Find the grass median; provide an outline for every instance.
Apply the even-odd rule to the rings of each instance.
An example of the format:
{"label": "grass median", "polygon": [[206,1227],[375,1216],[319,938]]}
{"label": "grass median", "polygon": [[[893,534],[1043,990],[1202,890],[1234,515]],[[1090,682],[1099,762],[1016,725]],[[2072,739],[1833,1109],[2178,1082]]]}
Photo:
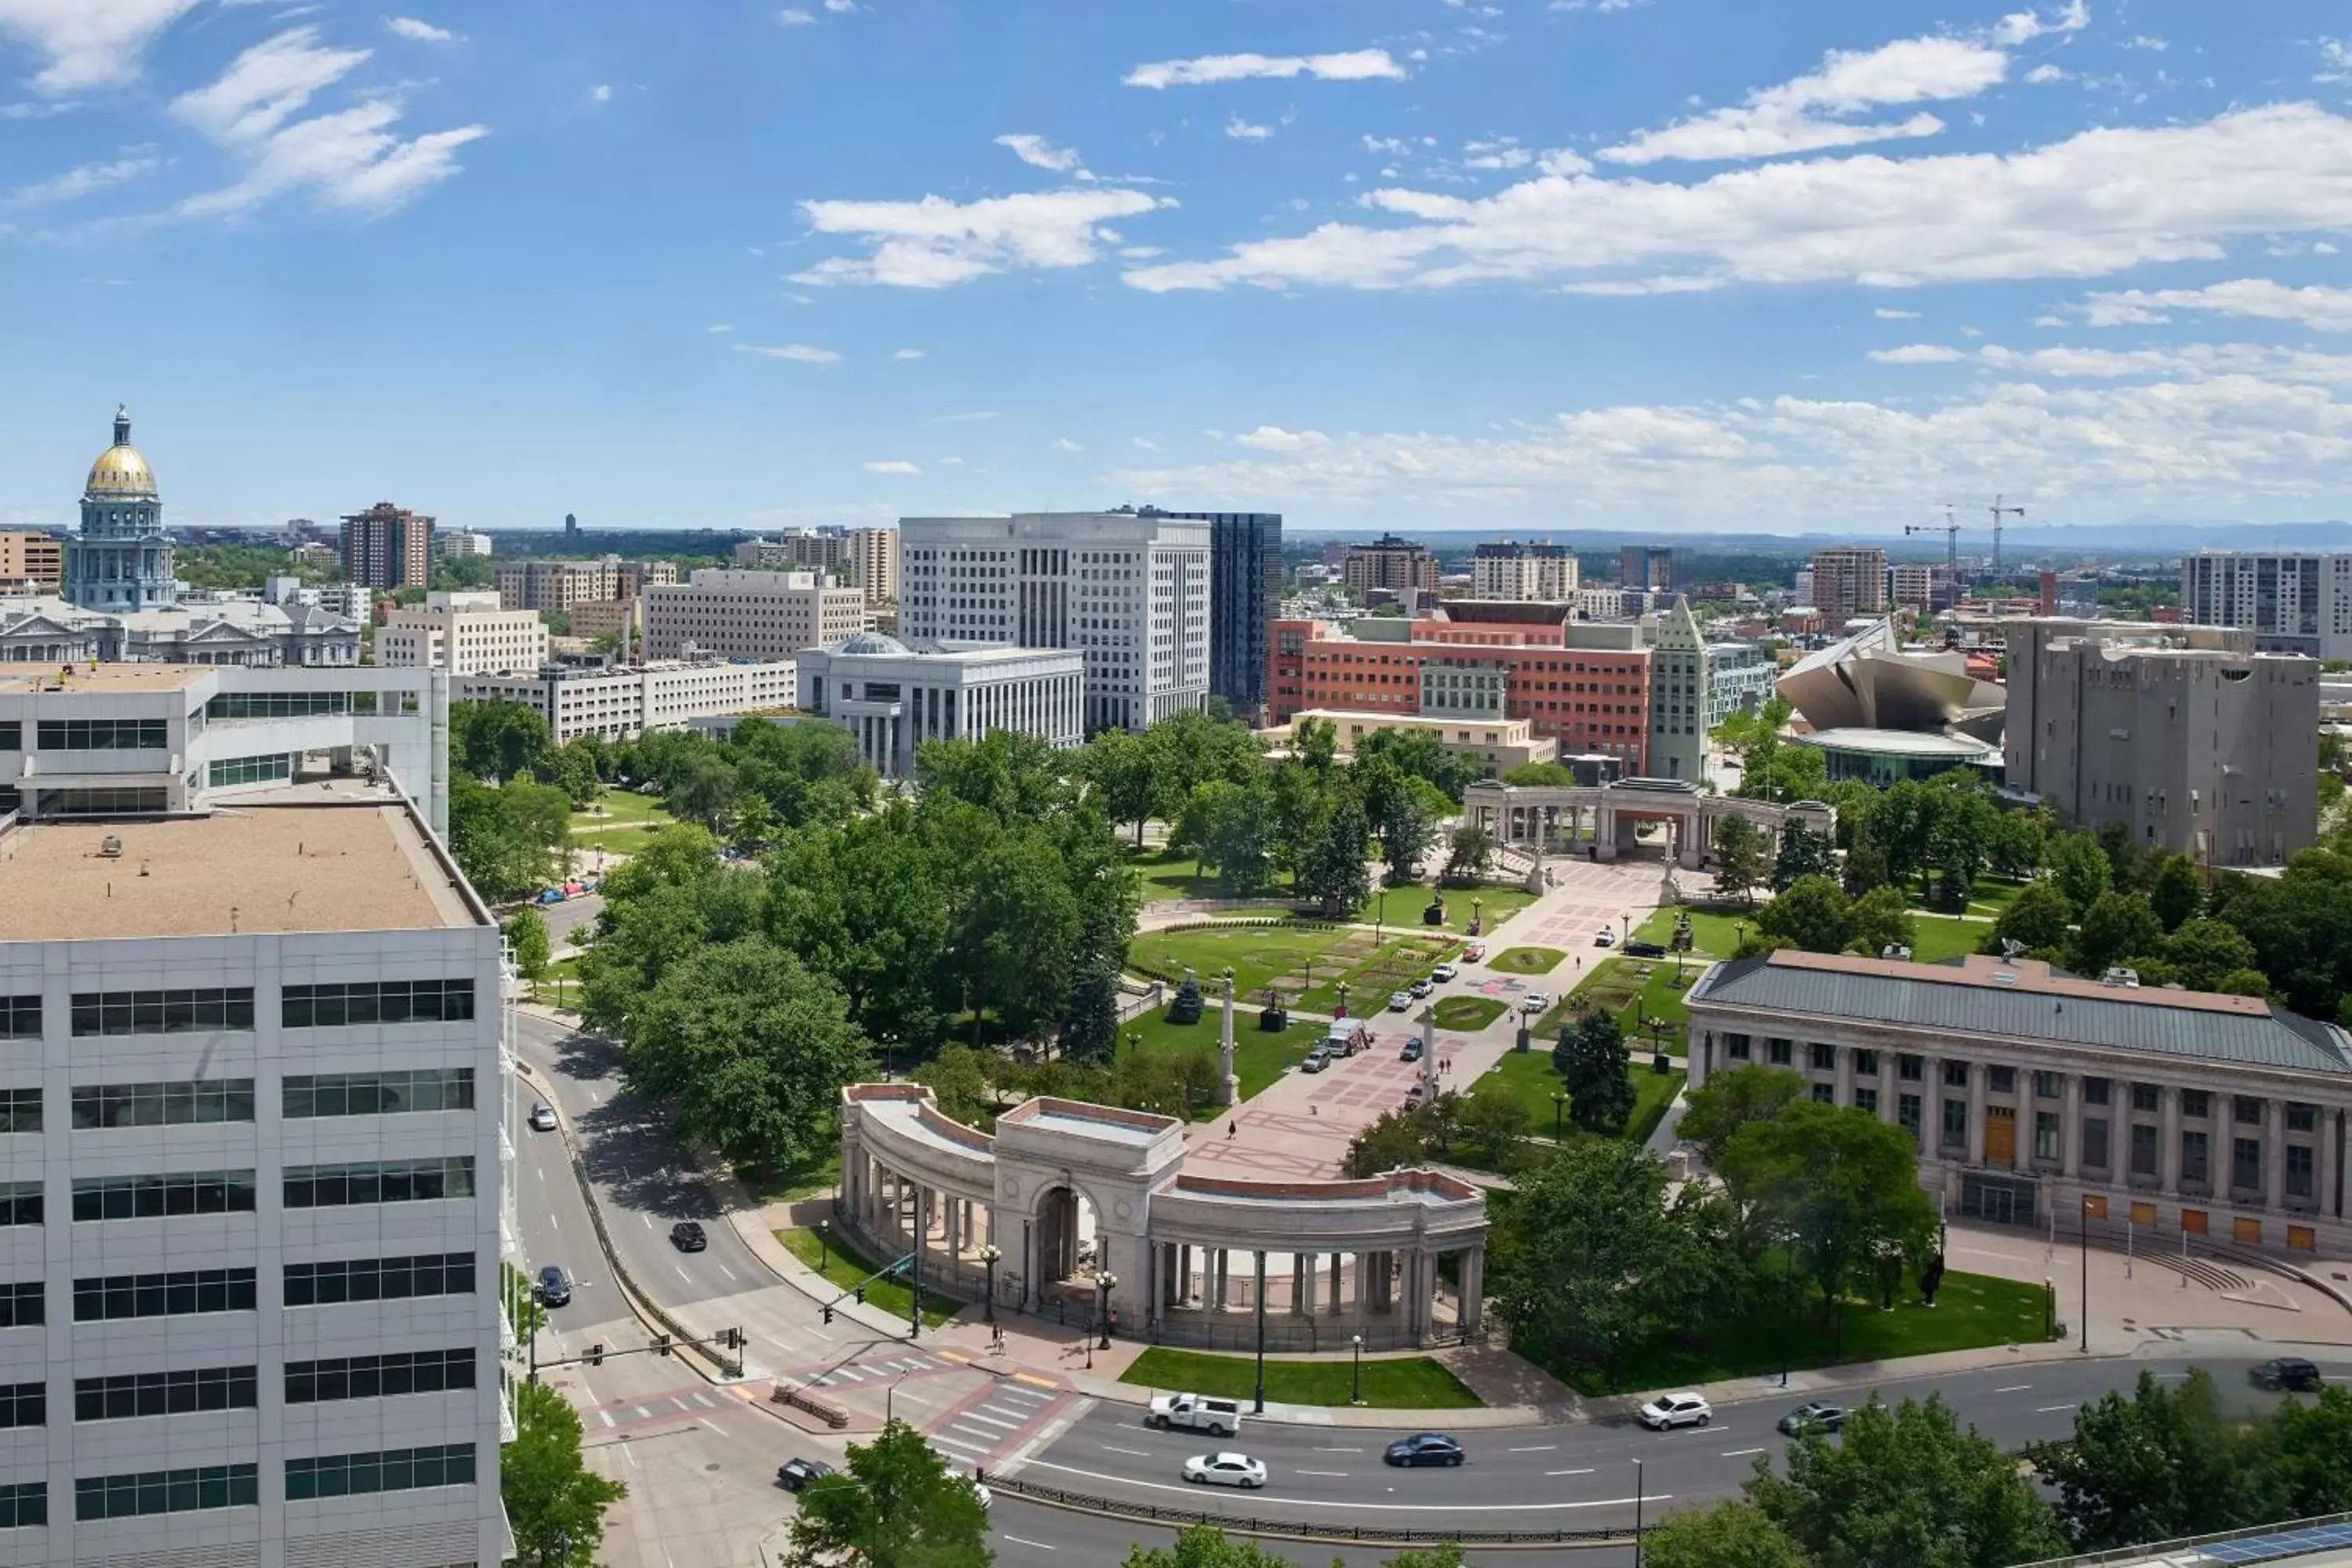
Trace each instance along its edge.
{"label": "grass median", "polygon": [[1548,973],[1564,961],[1567,955],[1563,951],[1548,947],[1522,946],[1509,948],[1488,958],[1487,967],[1495,971],[1525,975],[1539,975]]}
{"label": "grass median", "polygon": [[[1255,1398],[1255,1359],[1156,1347],[1145,1351],[1120,1378],[1127,1384],[1167,1391],[1181,1391],[1236,1399]],[[1361,1362],[1361,1397],[1367,1405],[1387,1408],[1450,1409],[1480,1407],[1482,1402],[1443,1364],[1426,1356],[1394,1359],[1370,1359]],[[1349,1405],[1356,1387],[1353,1360],[1269,1360],[1265,1363],[1267,1399],[1286,1404],[1328,1406]]]}
{"label": "grass median", "polygon": [[[845,1243],[837,1234],[823,1238],[812,1228],[778,1229],[776,1237],[795,1257],[845,1291],[856,1288],[881,1267]],[[902,1318],[910,1317],[913,1302],[911,1288],[902,1279],[875,1279],[866,1289],[866,1303]],[[923,1322],[932,1327],[948,1321],[961,1310],[962,1302],[938,1295],[928,1284],[923,1294]]]}

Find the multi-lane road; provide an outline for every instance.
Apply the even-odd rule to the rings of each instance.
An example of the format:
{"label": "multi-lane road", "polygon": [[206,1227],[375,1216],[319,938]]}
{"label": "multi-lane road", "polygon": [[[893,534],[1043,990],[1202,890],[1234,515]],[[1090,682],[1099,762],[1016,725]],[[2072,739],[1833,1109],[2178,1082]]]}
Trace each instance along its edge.
{"label": "multi-lane road", "polygon": [[[920,1426],[952,1461],[1097,1497],[1350,1529],[1579,1530],[1631,1525],[1638,1504],[1645,1514],[1734,1494],[1759,1457],[1777,1462],[1785,1446],[1773,1423],[1798,1400],[1759,1381],[1754,1399],[1722,1405],[1710,1426],[1654,1435],[1625,1420],[1464,1431],[1470,1462],[1459,1469],[1395,1470],[1380,1462],[1385,1441],[1408,1430],[1256,1422],[1234,1444],[1145,1429],[1136,1406],[1090,1398],[1056,1379],[997,1377],[927,1339],[912,1345],[842,1316],[825,1326],[803,1291],[781,1282],[720,1216],[715,1195],[619,1081],[613,1047],[527,1014],[519,1025],[522,1052],[563,1112],[617,1252],[635,1283],[698,1334],[743,1326],[749,1376],[738,1389],[702,1383],[677,1359],[610,1355],[602,1367],[560,1366],[546,1373],[581,1405],[593,1462],[631,1486],[604,1556],[619,1568],[751,1564],[791,1509],[772,1480],[775,1465],[793,1452],[838,1460],[842,1438],[804,1433],[751,1405],[773,1374],[818,1379],[842,1402],[878,1415],[884,1405]],[[2232,1335],[2167,1343],[2140,1360],[2032,1363],[1882,1388],[1889,1398],[1940,1391],[1966,1420],[2003,1446],[2064,1435],[2078,1404],[2131,1383],[2143,1368],[2175,1380],[2202,1363],[2240,1400],[2255,1405],[2244,1369],[2276,1350]],[[554,1312],[539,1349],[550,1360],[602,1342],[611,1351],[644,1346],[647,1333],[625,1310],[588,1216],[562,1136],[530,1134],[519,1168],[524,1235],[533,1266],[561,1261],[578,1279],[573,1304]],[[1052,1568],[1119,1560],[1130,1541],[1164,1539],[1167,1531],[1000,1496],[994,1512],[999,1559],[1008,1568]],[[1268,1487],[1247,1495],[1202,1490],[1179,1479],[1183,1458],[1214,1447],[1241,1447],[1269,1465]],[[1612,1568],[1631,1552],[1585,1550],[1493,1554],[1516,1568]],[[705,1221],[709,1250],[680,1254],[667,1240],[670,1224],[687,1216]],[[2328,1374],[2352,1376],[2352,1347],[2309,1349]],[[1349,1567],[1378,1563],[1395,1547],[1339,1550]],[[1291,1554],[1319,1568],[1335,1550],[1300,1543]]]}

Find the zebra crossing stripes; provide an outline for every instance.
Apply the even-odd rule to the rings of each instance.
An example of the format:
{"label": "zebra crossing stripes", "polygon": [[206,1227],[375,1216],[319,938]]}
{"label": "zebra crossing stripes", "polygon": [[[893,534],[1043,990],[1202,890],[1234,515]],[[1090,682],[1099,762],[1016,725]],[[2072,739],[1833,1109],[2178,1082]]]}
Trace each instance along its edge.
{"label": "zebra crossing stripes", "polygon": [[925,1436],[952,1462],[986,1467],[1051,1417],[1068,1396],[1061,1390],[1035,1390],[1008,1383],[993,1385],[940,1418]]}

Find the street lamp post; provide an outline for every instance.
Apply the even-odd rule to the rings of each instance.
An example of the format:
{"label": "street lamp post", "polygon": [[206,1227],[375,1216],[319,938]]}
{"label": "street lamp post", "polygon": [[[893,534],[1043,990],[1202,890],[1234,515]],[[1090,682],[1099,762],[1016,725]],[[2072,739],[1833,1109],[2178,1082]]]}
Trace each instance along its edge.
{"label": "street lamp post", "polygon": [[1114,1274],[1105,1272],[1097,1275],[1098,1301],[1101,1316],[1101,1329],[1100,1348],[1108,1349],[1111,1345],[1109,1300],[1118,1281]]}
{"label": "street lamp post", "polygon": [[996,1269],[1003,1255],[1001,1248],[992,1242],[984,1244],[978,1251],[986,1273],[986,1297],[984,1304],[985,1321],[992,1326],[996,1321],[994,1308],[994,1284]]}
{"label": "street lamp post", "polygon": [[1354,1364],[1350,1405],[1354,1406],[1360,1406],[1364,1404],[1360,1390],[1360,1380],[1361,1352],[1363,1346],[1363,1337],[1360,1332],[1351,1336],[1354,1356]]}
{"label": "street lamp post", "polygon": [[1262,1415],[1265,1411],[1265,1382],[1266,1253],[1261,1249],[1255,1253],[1255,1375],[1254,1414]]}
{"label": "street lamp post", "polygon": [[1636,1505],[1634,1556],[1635,1568],[1640,1568],[1643,1561],[1643,1508],[1644,1498],[1644,1482],[1643,1461],[1637,1457],[1633,1461],[1636,1470]]}
{"label": "street lamp post", "polygon": [[1347,1003],[1348,984],[1343,979],[1336,984],[1337,1007],[1336,1016],[1342,1017],[1347,1016]]}
{"label": "street lamp post", "polygon": [[[2089,1315],[2087,1296],[2088,1285],[2088,1257],[2087,1225],[2090,1215],[2090,1198],[2086,1193],[2080,1200],[2080,1237],[2082,1295],[2080,1304],[2081,1326],[2081,1350],[2086,1353],[2088,1349]],[[2184,1257],[2187,1249],[2186,1234],[2184,1230]]]}
{"label": "street lamp post", "polygon": [[829,1273],[829,1241],[830,1225],[829,1220],[820,1219],[817,1226],[821,1247],[821,1259],[820,1275],[824,1276]]}
{"label": "street lamp post", "polygon": [[1554,1089],[1549,1096],[1555,1108],[1555,1144],[1559,1143],[1562,1137],[1562,1115],[1567,1096],[1563,1091]]}
{"label": "street lamp post", "polygon": [[1387,889],[1384,885],[1379,893],[1376,910],[1376,947],[1383,938],[1385,899]]}

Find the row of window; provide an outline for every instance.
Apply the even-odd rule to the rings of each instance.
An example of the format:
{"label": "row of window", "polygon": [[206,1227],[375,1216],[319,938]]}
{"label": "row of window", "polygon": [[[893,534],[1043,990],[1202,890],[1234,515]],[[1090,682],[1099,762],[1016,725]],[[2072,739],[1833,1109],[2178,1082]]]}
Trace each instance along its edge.
{"label": "row of window", "polygon": [[[75,1422],[92,1423],[257,1407],[257,1368],[250,1365],[173,1370],[122,1375],[78,1378],[75,1384]],[[472,1348],[289,1363],[284,1368],[285,1398],[288,1404],[310,1404],[439,1393],[475,1387],[476,1362]],[[46,1426],[47,1387],[43,1382],[0,1386],[0,1429]]]}
{"label": "row of window", "polygon": [[[288,1209],[364,1205],[471,1197],[475,1192],[475,1159],[467,1154],[401,1161],[287,1167],[283,1178],[283,1202]],[[77,1177],[73,1183],[72,1213],[75,1223],[256,1211],[255,1172],[251,1170]],[[34,1226],[45,1222],[43,1184],[37,1180],[0,1184],[0,1226]]]}
{"label": "row of window", "polygon": [[40,751],[161,750],[168,748],[168,722],[162,719],[93,719],[40,720],[37,721],[37,744]]}
{"label": "row of window", "polygon": [[[472,1294],[476,1287],[475,1256],[461,1252],[286,1264],[283,1276],[284,1305],[292,1308]],[[74,1281],[74,1319],[78,1323],[253,1310],[257,1309],[257,1274],[251,1267],[87,1278]],[[0,1284],[0,1328],[37,1326],[47,1321],[44,1282],[33,1280]]]}
{"label": "row of window", "polygon": [[475,1017],[473,980],[454,979],[284,986],[282,995],[282,1021],[285,1027],[325,1027],[354,1025],[466,1021]]}
{"label": "row of window", "polygon": [[[475,1017],[473,980],[456,979],[284,986],[281,1018],[284,1027],[325,1027],[349,1025],[467,1021]],[[248,986],[74,994],[72,1005],[72,1033],[75,1037],[252,1028],[255,1021],[254,989]],[[7,1038],[36,1038],[41,1032],[41,1001],[37,995],[5,998],[0,1009],[0,1028]]]}
{"label": "row of window", "polygon": [[293,759],[290,754],[282,752],[244,757],[215,759],[208,763],[206,780],[208,787],[216,788],[290,780],[293,770]]}
{"label": "row of window", "polygon": [[73,1178],[72,1215],[76,1223],[232,1213],[253,1213],[256,1207],[255,1173],[249,1169],[238,1171],[194,1172]]}
{"label": "row of window", "polygon": [[[397,1070],[351,1074],[288,1076],[281,1084],[282,1111],[287,1120],[468,1110],[475,1106],[472,1068]],[[247,1079],[205,1081],[178,1081],[76,1087],[71,1092],[71,1126],[79,1131],[147,1126],[253,1122],[256,1107],[255,1081]],[[0,1133],[39,1133],[43,1129],[42,1091],[37,1088],[0,1089]]]}
{"label": "row of window", "polygon": [[475,1157],[467,1154],[404,1161],[287,1167],[284,1178],[284,1204],[288,1209],[375,1205],[470,1197],[475,1192]]}
{"label": "row of window", "polygon": [[247,987],[177,989],[74,994],[72,1002],[72,1034],[75,1037],[226,1030],[248,1030],[254,1027],[254,989]]}
{"label": "row of window", "polygon": [[283,1115],[289,1120],[471,1110],[475,1103],[472,1068],[443,1069],[410,1069],[345,1074],[289,1076],[283,1081]]}

